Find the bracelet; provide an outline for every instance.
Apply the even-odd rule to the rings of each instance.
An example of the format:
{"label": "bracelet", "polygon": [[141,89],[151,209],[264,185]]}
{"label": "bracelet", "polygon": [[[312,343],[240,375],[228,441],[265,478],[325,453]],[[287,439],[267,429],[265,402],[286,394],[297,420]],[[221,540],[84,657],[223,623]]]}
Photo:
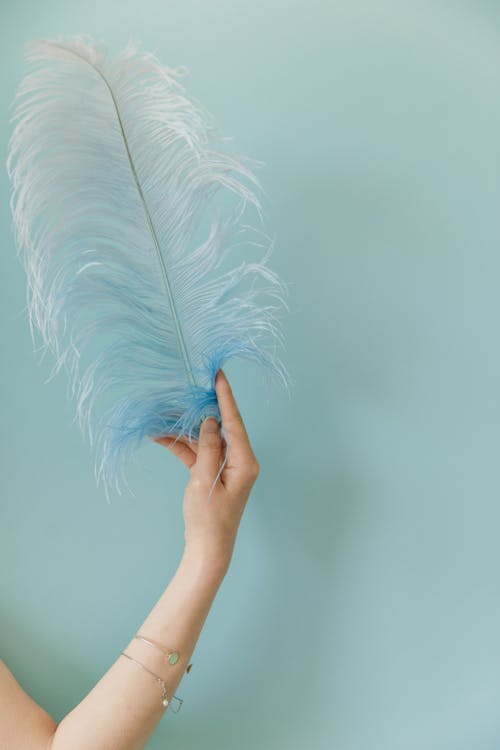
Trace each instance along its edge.
{"label": "bracelet", "polygon": [[[179,658],[179,652],[171,650],[165,649],[159,644],[154,641],[149,639],[145,637],[142,634],[138,633],[133,638],[141,640],[151,646],[161,651],[166,658],[168,663],[171,665],[175,665]],[[189,673],[193,665],[190,663],[186,669],[186,673]]]}
{"label": "bracelet", "polygon": [[154,677],[158,681],[162,688],[162,705],[166,708],[170,705],[171,709],[174,713],[178,712],[182,706],[183,700],[174,695],[173,697],[178,703],[178,707],[174,710],[171,700],[168,699],[168,695],[166,685],[164,680],[159,676],[154,673],[150,670],[143,664],[139,661],[122,651],[121,654],[137,664]]}

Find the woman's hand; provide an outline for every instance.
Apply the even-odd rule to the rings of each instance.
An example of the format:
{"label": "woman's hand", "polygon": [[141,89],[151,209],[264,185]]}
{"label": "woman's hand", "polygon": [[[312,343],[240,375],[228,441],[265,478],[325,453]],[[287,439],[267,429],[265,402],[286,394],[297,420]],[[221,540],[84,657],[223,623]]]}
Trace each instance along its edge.
{"label": "woman's hand", "polygon": [[228,435],[229,449],[227,462],[208,501],[208,495],[224,458],[226,447],[225,441],[221,436],[218,421],[211,416],[201,423],[199,440],[189,442],[183,439],[176,440],[176,435],[160,437],[153,439],[176,454],[190,471],[191,476],[185,491],[183,503],[186,549],[207,559],[228,566],[230,561],[241,517],[251,490],[258,476],[260,467],[251,447],[243,420],[224,372],[219,369],[215,381],[216,393],[223,426]]}

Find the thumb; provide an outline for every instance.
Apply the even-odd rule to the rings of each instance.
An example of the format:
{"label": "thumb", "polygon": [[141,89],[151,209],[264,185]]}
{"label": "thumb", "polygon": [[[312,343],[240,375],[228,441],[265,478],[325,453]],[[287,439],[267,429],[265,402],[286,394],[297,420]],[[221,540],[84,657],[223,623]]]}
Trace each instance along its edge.
{"label": "thumb", "polygon": [[218,420],[211,416],[204,419],[200,427],[197,458],[195,466],[195,470],[196,474],[199,479],[211,482],[215,479],[219,468],[221,453],[221,434]]}

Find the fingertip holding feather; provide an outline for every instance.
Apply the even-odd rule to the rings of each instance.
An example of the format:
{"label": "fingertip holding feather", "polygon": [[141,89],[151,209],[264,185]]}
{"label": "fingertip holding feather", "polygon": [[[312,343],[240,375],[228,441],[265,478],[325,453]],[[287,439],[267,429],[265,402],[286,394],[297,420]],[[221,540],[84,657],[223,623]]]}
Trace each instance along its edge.
{"label": "fingertip holding feather", "polygon": [[[286,286],[267,265],[274,244],[255,242],[256,235],[267,236],[242,221],[246,207],[254,208],[262,221],[259,182],[249,167],[252,160],[222,149],[209,113],[186,92],[179,79],[184,69],[167,68],[135,42],[112,58],[104,45],[83,34],[30,41],[26,47],[27,73],[20,84],[13,103],[13,131],[8,145],[7,169],[12,185],[11,205],[17,250],[25,266],[30,329],[40,334],[42,354],[49,350],[55,359],[51,378],[63,368],[68,375],[68,389],[76,403],[75,418],[95,454],[95,478],[108,491],[126,483],[125,466],[145,439],[171,433],[197,439],[203,414],[220,417],[215,389],[215,374],[231,357],[249,360],[287,387],[291,378],[276,349],[284,344],[278,311],[286,306]],[[230,261],[233,248],[244,243],[247,256],[264,246],[264,257],[244,260],[222,271],[222,261]],[[223,214],[215,207],[214,198],[219,190],[235,201]],[[210,229],[202,230],[206,215]]]}

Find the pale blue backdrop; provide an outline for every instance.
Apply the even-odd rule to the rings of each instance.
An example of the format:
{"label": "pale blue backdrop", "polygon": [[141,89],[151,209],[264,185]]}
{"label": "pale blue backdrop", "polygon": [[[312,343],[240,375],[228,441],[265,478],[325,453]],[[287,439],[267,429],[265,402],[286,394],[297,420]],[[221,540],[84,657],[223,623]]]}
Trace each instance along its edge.
{"label": "pale blue backdrop", "polygon": [[[0,88],[2,161],[8,135],[7,108],[22,74],[25,39],[84,31],[106,40],[116,52],[135,34],[168,65],[186,65],[191,73],[184,81],[240,151],[267,164],[259,173],[268,194],[267,214],[277,242],[272,265],[291,285],[291,312],[286,321],[286,361],[295,379],[291,400],[276,388],[269,394],[254,370],[233,362],[226,367],[262,468],[240,529],[233,564],[219,592],[193,656],[194,667],[178,688],[186,703],[178,716],[166,714],[147,747],[153,750],[256,750],[497,750],[500,745],[500,481],[498,472],[500,445],[500,4],[493,2],[322,1],[129,1],[19,0],[3,7]],[[114,498],[110,506],[95,485],[88,448],[76,428],[63,374],[45,385],[50,363],[37,367],[24,312],[25,278],[13,249],[5,169],[0,176],[2,373],[1,424],[0,650],[25,689],[59,720],[80,700],[111,664],[143,620],[173,574],[182,549],[181,499],[188,472],[175,457],[157,445],[145,445],[128,475],[137,497]]]}

